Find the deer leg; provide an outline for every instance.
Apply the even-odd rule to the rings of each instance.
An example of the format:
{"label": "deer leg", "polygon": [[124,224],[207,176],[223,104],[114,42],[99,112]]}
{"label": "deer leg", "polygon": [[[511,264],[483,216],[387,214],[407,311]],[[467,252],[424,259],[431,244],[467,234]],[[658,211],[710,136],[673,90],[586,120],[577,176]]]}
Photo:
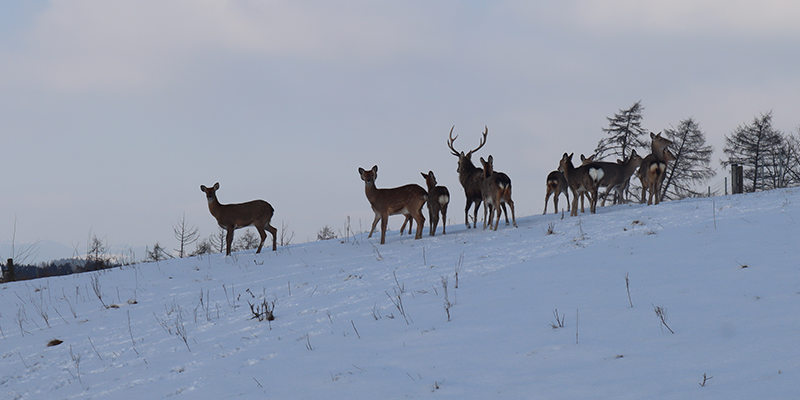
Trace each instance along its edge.
{"label": "deer leg", "polygon": [[[546,215],[546,212],[547,204],[551,195],[551,193],[550,186],[548,185],[545,199],[544,203],[544,210],[542,215]],[[554,204],[556,204],[556,213],[557,211],[557,199],[558,195],[557,194],[554,198]]]}
{"label": "deer leg", "polygon": [[417,224],[417,231],[415,237],[415,239],[421,239],[425,223],[425,219],[423,214],[421,210],[422,210],[422,203],[419,208],[416,212],[414,218],[416,220]]}
{"label": "deer leg", "polygon": [[[567,212],[568,211],[572,210],[570,208],[569,191],[570,190],[565,190],[564,193],[566,197],[567,208]],[[554,211],[557,213],[558,213],[558,210]]]}
{"label": "deer leg", "polygon": [[226,255],[231,255],[231,247],[234,236],[234,232],[235,228],[234,226],[229,226],[228,228],[227,226],[226,243],[227,247],[226,248]]}
{"label": "deer leg", "polygon": [[263,227],[259,226],[256,226],[256,230],[257,230],[259,234],[261,239],[258,247],[256,253],[260,253],[264,243],[267,236],[267,235]]}
{"label": "deer leg", "polygon": [[381,240],[380,244],[385,244],[385,238],[388,222],[388,214],[384,214],[386,215],[381,215],[380,219],[381,221]]}
{"label": "deer leg", "polygon": [[410,223],[411,219],[412,218],[410,214],[404,214],[405,219],[402,225],[400,230],[400,234],[403,235],[405,230],[406,224],[409,224],[409,234],[411,234],[412,233],[413,223]]}
{"label": "deer leg", "polygon": [[429,231],[430,236],[435,236],[435,232],[438,226],[439,217],[439,213],[438,210],[433,210],[429,205],[429,219],[430,233]]}
{"label": "deer leg", "polygon": [[467,199],[467,204],[465,210],[465,224],[468,229],[472,228],[471,224],[469,222],[468,217],[470,208],[473,202],[469,199]]}
{"label": "deer leg", "polygon": [[[494,209],[491,208],[490,202],[486,201],[484,203],[484,208],[483,206],[484,211],[483,230],[485,230],[487,225],[487,212],[489,216],[489,218],[491,218],[493,214],[490,212]],[[491,220],[489,224],[491,228]]]}
{"label": "deer leg", "polygon": [[570,216],[577,216],[577,212],[578,208],[577,209],[579,197],[580,198],[582,198],[580,193],[574,190],[573,189],[573,194],[572,209],[570,213]]}
{"label": "deer leg", "polygon": [[507,200],[509,206],[511,210],[512,215],[512,219],[513,225],[516,229],[518,226],[515,220],[515,211],[513,199],[512,201],[510,197]]}
{"label": "deer leg", "polygon": [[480,207],[482,201],[480,200],[475,200],[474,219],[473,224],[473,228],[476,228],[477,226],[477,219],[478,211]]}
{"label": "deer leg", "polygon": [[[508,226],[509,225],[508,214],[505,203],[501,201],[500,206],[504,215],[505,215],[506,226]],[[500,216],[500,212],[498,210],[498,217]]]}
{"label": "deer leg", "polygon": [[[444,204],[441,209],[442,219],[442,223],[443,229],[442,233],[443,235],[446,234],[446,225],[447,221],[446,217],[447,211],[447,204]],[[437,223],[438,225],[438,220]]]}
{"label": "deer leg", "polygon": [[277,229],[268,223],[265,228],[268,232],[269,231],[272,236],[272,250],[276,252],[276,245]]}
{"label": "deer leg", "polygon": [[381,217],[381,215],[377,213],[375,213],[375,217],[373,222],[372,225],[368,238],[371,238],[373,234],[377,224]]}

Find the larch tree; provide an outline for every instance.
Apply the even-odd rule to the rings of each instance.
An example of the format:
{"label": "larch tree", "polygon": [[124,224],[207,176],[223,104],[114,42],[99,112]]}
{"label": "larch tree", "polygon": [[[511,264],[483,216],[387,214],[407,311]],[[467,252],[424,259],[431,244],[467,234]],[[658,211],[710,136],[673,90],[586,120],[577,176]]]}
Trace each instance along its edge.
{"label": "larch tree", "polygon": [[701,130],[699,124],[691,117],[681,121],[676,128],[664,129],[664,136],[673,142],[669,149],[676,159],[668,164],[666,175],[662,188],[662,198],[673,200],[689,197],[696,197],[702,194],[695,189],[698,184],[702,184],[717,174],[710,166],[713,147],[706,144],[705,133]]}
{"label": "larch tree", "polygon": [[643,117],[642,113],[644,108],[639,100],[627,109],[621,110],[612,117],[607,117],[609,124],[608,128],[601,128],[608,136],[600,140],[595,150],[596,155],[595,160],[601,160],[607,157],[616,157],[624,159],[630,155],[632,150],[639,148],[648,148],[647,134],[646,130],[642,128],[641,124]]}
{"label": "larch tree", "polygon": [[745,181],[750,183],[745,185],[746,191],[754,192],[758,190],[770,189],[774,186],[769,176],[774,174],[775,163],[780,157],[775,155],[776,149],[780,149],[786,144],[781,132],[772,127],[772,111],[755,118],[751,124],[737,127],[730,136],[726,135],[723,151],[729,158],[721,163],[726,166],[733,164],[743,165],[743,176]]}

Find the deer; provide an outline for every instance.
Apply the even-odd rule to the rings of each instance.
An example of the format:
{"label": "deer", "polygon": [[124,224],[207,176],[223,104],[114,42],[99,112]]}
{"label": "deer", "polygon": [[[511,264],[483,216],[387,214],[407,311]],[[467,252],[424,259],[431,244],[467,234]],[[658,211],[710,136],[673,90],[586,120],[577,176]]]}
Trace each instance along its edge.
{"label": "deer", "polygon": [[618,159],[616,163],[606,162],[597,162],[595,163],[603,167],[604,173],[603,179],[599,183],[600,187],[607,187],[601,206],[605,207],[605,203],[609,193],[613,190],[620,196],[624,193],[624,189],[628,184],[630,178],[643,161],[642,157],[637,154],[633,149],[631,155],[623,161]]}
{"label": "deer", "polygon": [[253,200],[245,203],[229,204],[222,204],[217,200],[216,192],[220,186],[217,181],[211,188],[201,185],[200,188],[206,195],[207,200],[210,213],[216,220],[220,227],[227,230],[226,241],[226,255],[231,255],[231,247],[235,230],[241,228],[249,226],[254,226],[258,232],[261,239],[258,247],[256,253],[260,253],[267,236],[266,231],[270,232],[272,236],[272,250],[276,252],[276,236],[277,232],[276,228],[270,225],[271,219],[274,213],[274,208],[267,202],[263,200]]}
{"label": "deer", "polygon": [[[501,211],[500,206],[506,203],[510,206],[514,228],[518,226],[515,220],[515,212],[514,203],[511,197],[512,186],[510,178],[505,174],[501,172],[495,172],[493,168],[493,157],[489,155],[488,160],[484,160],[481,156],[480,161],[483,167],[484,178],[481,184],[482,199],[484,203],[484,231],[486,228],[486,223],[488,220],[490,229],[496,231],[498,227],[501,216]],[[497,221],[494,220],[494,212],[497,211]],[[488,208],[489,218],[486,217]],[[492,227],[493,221],[494,221],[494,227]],[[506,223],[508,226],[508,219]]]}
{"label": "deer", "polygon": [[577,207],[578,199],[581,193],[586,192],[589,197],[590,205],[590,213],[596,213],[597,194],[599,186],[599,182],[602,180],[605,173],[603,167],[595,162],[588,163],[579,167],[575,168],[572,162],[572,158],[573,154],[564,153],[560,162],[559,169],[564,175],[573,194],[571,216],[577,216]]}
{"label": "deer", "polygon": [[426,182],[428,193],[427,205],[429,213],[429,232],[430,236],[434,236],[439,222],[439,215],[441,212],[442,224],[442,235],[446,234],[446,220],[447,210],[450,198],[448,189],[444,186],[437,186],[436,178],[432,170],[427,174],[420,172]]}
{"label": "deer", "polygon": [[567,201],[567,211],[570,211],[569,190],[568,184],[561,171],[556,170],[549,173],[546,180],[546,193],[544,210],[542,215],[546,215],[547,204],[550,196],[554,194],[553,200],[554,208],[554,213],[558,214],[558,200],[561,194],[564,193]]}
{"label": "deer", "polygon": [[381,223],[381,239],[380,244],[385,244],[385,239],[389,215],[406,215],[406,223],[411,217],[417,222],[417,229],[415,239],[421,239],[425,220],[421,210],[428,198],[427,191],[415,183],[393,188],[377,188],[375,182],[377,178],[378,165],[374,165],[371,170],[365,170],[359,166],[358,171],[361,178],[365,183],[365,193],[375,215],[368,238],[371,238],[379,219]]}
{"label": "deer", "polygon": [[644,159],[639,170],[639,176],[642,187],[642,201],[643,203],[648,190],[651,192],[646,205],[656,204],[660,204],[661,188],[666,175],[667,163],[677,159],[669,149],[663,149],[663,160],[660,160],[655,157],[652,154]]}
{"label": "deer", "polygon": [[[465,225],[469,228],[477,228],[477,214],[483,198],[481,191],[481,187],[484,177],[484,172],[481,168],[477,168],[471,161],[471,157],[473,153],[482,148],[485,144],[488,133],[488,126],[484,131],[478,147],[466,153],[455,149],[453,145],[458,136],[453,137],[454,126],[452,126],[447,144],[450,150],[452,155],[458,157],[458,166],[457,171],[459,175],[459,180],[464,190],[466,198],[465,217]],[[473,226],[470,225],[468,217],[470,208],[474,204],[474,213]]]}
{"label": "deer", "polygon": [[[661,133],[655,134],[651,132],[651,154],[644,158],[640,166],[638,174],[642,187],[642,191],[641,202],[644,203],[646,197],[648,206],[652,204],[655,196],[655,205],[659,204],[661,195],[661,185],[666,175],[666,168],[667,162],[675,160],[675,156],[666,149],[673,142],[661,136]],[[650,190],[650,194],[649,199],[646,195],[647,190]]]}
{"label": "deer", "polygon": [[[546,188],[545,207],[542,215],[546,215],[547,202],[551,194],[555,194],[553,199],[554,207],[554,213],[558,213],[558,198],[562,192],[565,194],[567,201],[567,211],[571,211],[569,196],[569,186],[563,173],[559,170],[555,170],[548,174],[546,182]],[[581,153],[582,166],[588,164],[594,161],[596,154],[586,157]],[[584,198],[589,194],[586,192],[580,192],[581,212],[584,212]]]}

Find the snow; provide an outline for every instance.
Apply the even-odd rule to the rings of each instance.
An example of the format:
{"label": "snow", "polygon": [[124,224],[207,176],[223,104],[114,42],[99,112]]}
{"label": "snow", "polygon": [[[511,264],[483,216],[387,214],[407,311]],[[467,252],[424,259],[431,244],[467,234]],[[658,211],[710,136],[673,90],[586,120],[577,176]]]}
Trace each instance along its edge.
{"label": "snow", "polygon": [[[628,205],[599,208],[597,214],[532,216],[518,219],[519,229],[502,225],[495,233],[451,223],[446,234],[417,240],[391,231],[384,246],[360,233],[343,240],[299,244],[257,254],[250,251],[137,265],[97,272],[0,285],[0,397],[10,399],[209,399],[242,398],[300,399],[408,398],[511,399],[667,399],[796,398],[800,392],[800,264],[797,259],[800,236],[800,189],[788,189],[751,194],[668,202],[656,206]],[[257,321],[248,304],[274,303],[275,321]],[[450,322],[446,314],[443,278],[447,278]],[[665,326],[654,311],[659,307],[666,312]],[[64,343],[47,348],[52,338]],[[557,327],[556,312],[565,322]]]}

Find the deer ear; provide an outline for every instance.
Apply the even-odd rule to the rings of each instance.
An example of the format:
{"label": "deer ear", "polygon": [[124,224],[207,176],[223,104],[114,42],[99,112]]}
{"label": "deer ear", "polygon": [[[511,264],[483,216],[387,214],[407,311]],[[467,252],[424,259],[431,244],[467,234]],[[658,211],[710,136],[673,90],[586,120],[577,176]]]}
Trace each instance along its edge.
{"label": "deer ear", "polygon": [[650,132],[650,136],[652,140],[654,138],[657,136],[652,132]]}
{"label": "deer ear", "polygon": [[372,169],[372,172],[377,173],[378,169],[378,166],[376,165],[374,165]]}
{"label": "deer ear", "polygon": [[433,171],[429,171],[428,175],[435,179],[435,175],[434,175]]}
{"label": "deer ear", "polygon": [[422,177],[425,179],[427,179],[427,177],[425,173],[421,172]]}
{"label": "deer ear", "polygon": [[206,186],[202,185],[200,185],[200,188],[202,192],[206,192],[207,189]]}
{"label": "deer ear", "polygon": [[493,157],[494,156],[490,155],[489,154],[487,162],[489,163],[493,163]]}
{"label": "deer ear", "polygon": [[218,190],[220,186],[218,182],[216,183],[215,184],[213,188],[215,189],[213,190]]}
{"label": "deer ear", "polygon": [[364,172],[367,172],[361,167],[359,167],[358,170],[359,174],[362,174],[363,176]]}

